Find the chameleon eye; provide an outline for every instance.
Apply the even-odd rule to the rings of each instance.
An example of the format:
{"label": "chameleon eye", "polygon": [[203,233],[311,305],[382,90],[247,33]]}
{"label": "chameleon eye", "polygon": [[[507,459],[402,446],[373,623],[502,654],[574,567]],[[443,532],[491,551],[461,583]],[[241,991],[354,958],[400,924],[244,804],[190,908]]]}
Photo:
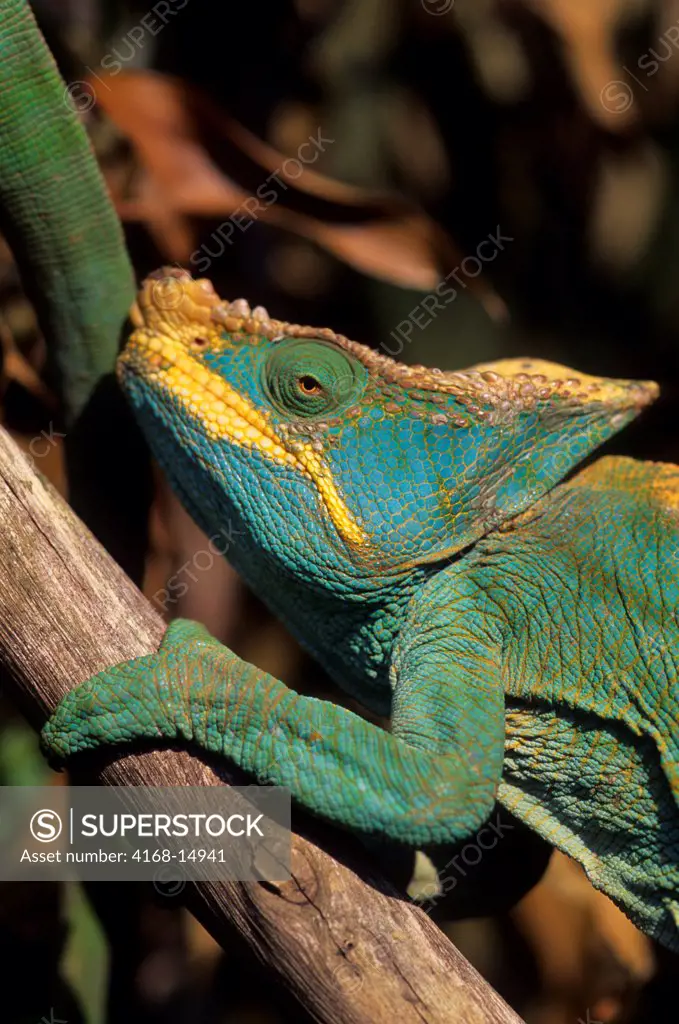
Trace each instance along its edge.
{"label": "chameleon eye", "polygon": [[191,348],[199,350],[207,348],[208,344],[207,338],[199,337],[194,337],[191,342]]}
{"label": "chameleon eye", "polygon": [[320,394],[322,390],[322,384],[312,376],[307,374],[300,377],[298,381],[298,385],[301,392],[307,395],[313,395]]}
{"label": "chameleon eye", "polygon": [[263,369],[263,388],[271,404],[282,414],[295,417],[320,418],[336,415],[344,408],[354,403],[365,386],[368,372],[361,363],[334,345],[322,340],[283,338],[270,350]]}

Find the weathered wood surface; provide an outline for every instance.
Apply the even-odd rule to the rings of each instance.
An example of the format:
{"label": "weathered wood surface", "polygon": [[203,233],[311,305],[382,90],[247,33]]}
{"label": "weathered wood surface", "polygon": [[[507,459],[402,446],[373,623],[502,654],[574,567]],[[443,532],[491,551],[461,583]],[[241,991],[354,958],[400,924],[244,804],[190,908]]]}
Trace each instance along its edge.
{"label": "weathered wood surface", "polygon": [[[334,1024],[372,1024],[383,1021],[412,1024],[520,1024],[519,1020],[422,911],[408,904],[360,857],[329,831],[325,850],[303,835],[293,835],[293,880],[276,887],[257,883],[200,883],[186,887],[184,901],[219,942],[236,931],[318,1021]],[[106,666],[156,650],[164,629],[164,622],[48,483],[41,478],[5,432],[0,429],[0,670],[12,696],[37,728],[69,689]],[[97,779],[106,784],[191,785],[224,783],[204,761],[181,750],[159,750],[96,763]]]}

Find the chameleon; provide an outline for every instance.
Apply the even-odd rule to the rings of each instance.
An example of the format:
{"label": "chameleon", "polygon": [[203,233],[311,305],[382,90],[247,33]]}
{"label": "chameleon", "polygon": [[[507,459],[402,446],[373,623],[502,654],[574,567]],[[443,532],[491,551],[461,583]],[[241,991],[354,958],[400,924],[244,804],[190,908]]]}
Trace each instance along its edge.
{"label": "chameleon", "polygon": [[261,783],[289,787],[295,804],[366,839],[384,839],[419,850],[479,835],[497,800],[530,828],[581,864],[594,886],[606,893],[645,934],[679,952],[679,753],[677,663],[679,656],[679,467],[618,457],[586,458],[656,398],[656,383],[595,377],[534,358],[505,359],[454,372],[405,365],[330,330],[276,321],[261,307],[220,299],[209,281],[166,267],[145,280],[131,312],[133,329],[117,363],[118,379],[154,455],[189,513],[208,536],[230,527],[229,561],[342,688],[369,709],[392,719],[389,732],[337,704],[295,693],[282,682],[239,658],[195,622],[173,620],[157,652],[96,674],[66,696],[42,731],[43,747],[55,765],[100,746],[149,741],[186,744],[227,759]]}
{"label": "chameleon", "polygon": [[[366,836],[384,836],[413,847],[460,840],[481,829],[496,798],[543,837],[582,863],[590,878],[647,933],[677,952],[677,789],[675,636],[677,468],[605,457],[572,476],[575,466],[655,398],[654,384],[598,379],[534,360],[509,360],[450,375],[403,366],[330,332],[279,323],[241,301],[221,303],[207,283],[166,271],[145,284],[134,312],[136,329],[119,363],[120,380],[154,451],[188,510],[206,531],[230,522],[230,560],[344,688],[377,712],[393,716],[390,734],[337,706],[294,694],[283,684],[241,661],[194,623],[174,621],[158,653],[101,674],[68,696],[43,732],[44,747],[56,761],[93,746],[142,738],[184,740],[228,757],[262,781],[288,785],[299,805]],[[112,368],[135,283],[120,227],[81,125],[26,0],[1,0],[0,222],[58,367],[70,423],[83,411],[100,377]]]}

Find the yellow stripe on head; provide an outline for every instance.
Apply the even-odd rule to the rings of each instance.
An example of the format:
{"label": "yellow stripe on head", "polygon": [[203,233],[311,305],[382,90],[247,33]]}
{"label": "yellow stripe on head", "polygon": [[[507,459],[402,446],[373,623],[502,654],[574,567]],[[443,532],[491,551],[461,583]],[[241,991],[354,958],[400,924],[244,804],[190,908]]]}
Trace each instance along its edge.
{"label": "yellow stripe on head", "polygon": [[132,335],[120,360],[121,371],[128,367],[161,390],[169,393],[188,415],[199,422],[203,433],[211,441],[228,441],[242,447],[255,449],[268,459],[296,470],[312,481],[337,530],[348,543],[359,545],[365,542],[365,535],[337,491],[330,469],[311,445],[300,440],[283,439],[274,428],[268,415],[251,404],[220,375],[207,367],[188,352],[184,340],[177,340],[140,326]]}

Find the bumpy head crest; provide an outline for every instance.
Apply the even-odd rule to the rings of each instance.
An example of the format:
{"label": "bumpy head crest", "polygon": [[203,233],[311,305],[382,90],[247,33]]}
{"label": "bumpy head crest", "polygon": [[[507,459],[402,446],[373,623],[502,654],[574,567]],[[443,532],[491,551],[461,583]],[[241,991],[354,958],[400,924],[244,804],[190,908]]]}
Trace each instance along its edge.
{"label": "bumpy head crest", "polygon": [[216,529],[225,515],[239,519],[251,562],[258,559],[327,588],[346,588],[349,577],[369,588],[417,566],[447,558],[538,500],[589,452],[630,420],[658,394],[656,384],[592,377],[541,361],[514,358],[453,373],[402,364],[329,330],[284,323],[242,300],[222,302],[209,282],[175,269],[162,269],[145,281],[131,315],[135,329],[119,362],[119,374],[155,450],[195,518],[206,530]]}

